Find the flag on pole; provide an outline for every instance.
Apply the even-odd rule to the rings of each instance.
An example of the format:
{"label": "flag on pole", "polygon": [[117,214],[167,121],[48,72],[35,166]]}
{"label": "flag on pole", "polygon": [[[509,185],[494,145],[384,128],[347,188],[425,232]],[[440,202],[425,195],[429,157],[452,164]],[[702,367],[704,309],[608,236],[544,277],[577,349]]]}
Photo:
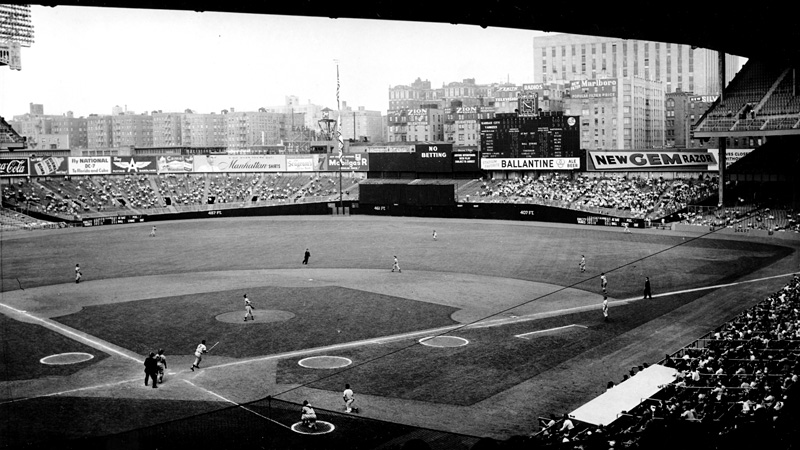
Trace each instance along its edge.
{"label": "flag on pole", "polygon": [[340,94],[339,68],[337,62],[336,70],[337,72],[337,84],[336,95],[338,116],[337,127],[336,131],[338,144],[338,155],[340,171],[342,169],[343,155],[343,141],[341,131],[341,115],[339,94]]}

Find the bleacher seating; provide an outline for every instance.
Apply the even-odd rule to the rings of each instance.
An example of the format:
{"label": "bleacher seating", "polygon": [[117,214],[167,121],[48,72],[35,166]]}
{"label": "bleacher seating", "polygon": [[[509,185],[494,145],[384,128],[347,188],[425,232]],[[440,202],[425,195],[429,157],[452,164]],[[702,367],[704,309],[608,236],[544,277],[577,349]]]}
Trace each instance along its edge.
{"label": "bleacher seating", "polygon": [[751,59],[745,65],[730,84],[726,87],[722,97],[705,113],[695,128],[696,131],[718,132],[723,131],[750,131],[779,130],[797,128],[800,118],[800,81],[796,73],[796,68],[783,66]]}
{"label": "bleacher seating", "polygon": [[0,149],[21,149],[26,147],[26,139],[18,134],[5,120],[3,117],[0,117]]}
{"label": "bleacher seating", "polygon": [[631,178],[619,176],[596,178],[578,174],[571,178],[565,175],[553,175],[535,178],[527,177],[510,180],[481,180],[480,185],[470,184],[460,189],[458,194],[460,201],[500,203],[531,203],[638,218],[654,218],[666,216],[687,207],[690,203],[703,200],[716,194],[716,181],[709,177],[702,179],[685,179],[665,180],[661,178]]}
{"label": "bleacher seating", "polygon": [[[642,401],[638,406],[619,415],[616,420],[604,427],[579,423],[565,414],[560,420],[551,414],[550,419],[539,419],[539,429],[531,435],[540,448],[619,448],[638,449],[648,448],[647,431],[657,424],[691,423],[703,427],[719,448],[728,448],[755,430],[775,432],[767,438],[772,442],[781,442],[783,433],[792,433],[793,427],[787,422],[793,419],[784,414],[788,403],[795,402],[800,366],[800,276],[795,275],[784,287],[730,321],[662,360],[659,364],[677,369],[675,381],[662,387],[658,393]],[[633,367],[622,382],[648,366]],[[612,381],[606,389],[615,389]],[[791,443],[791,435],[785,439]]]}

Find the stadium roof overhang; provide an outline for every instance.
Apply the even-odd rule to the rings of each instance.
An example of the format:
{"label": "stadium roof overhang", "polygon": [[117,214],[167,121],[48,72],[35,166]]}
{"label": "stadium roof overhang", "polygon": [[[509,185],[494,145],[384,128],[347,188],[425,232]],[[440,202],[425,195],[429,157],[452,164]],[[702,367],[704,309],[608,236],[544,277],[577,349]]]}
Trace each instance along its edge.
{"label": "stadium roof overhang", "polygon": [[218,2],[200,1],[192,2],[169,0],[160,1],[146,0],[137,2],[123,1],[82,1],[51,3],[46,5],[97,6],[204,11],[343,18],[433,22],[535,30],[678,43],[717,50],[744,57],[800,63],[800,30],[793,5],[789,2],[761,3],[742,8],[729,4],[694,2],[690,5],[676,4],[655,8],[643,8],[641,4],[621,2],[534,2],[527,0],[487,0],[472,3],[407,0],[402,1],[344,2],[312,0],[277,2]]}

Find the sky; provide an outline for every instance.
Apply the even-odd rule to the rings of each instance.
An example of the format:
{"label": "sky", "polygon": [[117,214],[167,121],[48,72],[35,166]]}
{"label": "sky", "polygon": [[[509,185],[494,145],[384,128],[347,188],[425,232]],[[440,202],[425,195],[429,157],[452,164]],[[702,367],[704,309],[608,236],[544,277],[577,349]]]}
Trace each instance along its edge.
{"label": "sky", "polygon": [[154,111],[181,112],[188,108],[203,114],[233,108],[237,111],[255,111],[260,107],[284,105],[286,96],[297,96],[301,104],[312,103],[336,109],[337,63],[341,101],[352,107],[385,112],[388,108],[388,87],[410,84],[418,78],[430,81],[433,87],[473,77],[478,84],[510,81],[518,85],[533,81],[533,37],[549,34],[539,31],[433,23],[180,11],[64,6],[48,7],[31,5],[31,17],[34,28],[34,44],[21,50],[22,71],[0,68],[0,115],[8,119],[29,112],[29,103],[43,104],[45,114],[61,115],[71,110],[76,117],[110,113],[115,105],[137,113]]}

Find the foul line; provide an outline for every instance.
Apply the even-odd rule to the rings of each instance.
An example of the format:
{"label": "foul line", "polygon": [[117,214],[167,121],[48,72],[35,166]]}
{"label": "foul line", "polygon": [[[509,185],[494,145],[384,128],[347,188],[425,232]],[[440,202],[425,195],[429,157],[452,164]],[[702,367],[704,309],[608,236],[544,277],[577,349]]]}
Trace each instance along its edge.
{"label": "foul line", "polygon": [[525,336],[541,333],[551,332],[560,330],[575,327],[584,328],[588,328],[587,326],[575,324],[569,325],[558,327],[530,332],[517,335],[514,337],[526,339],[528,338]]}
{"label": "foul line", "polygon": [[[504,318],[484,321],[469,325],[465,328],[482,328],[498,326],[541,319],[543,318],[590,310],[599,309],[599,305],[586,305],[576,307],[530,314],[511,318]],[[653,298],[669,296],[706,290],[710,290],[734,286],[747,283],[752,283],[795,275],[797,273],[789,273],[755,279],[689,289],[658,294],[652,296]],[[633,297],[635,298],[621,299],[608,302],[609,306],[616,306],[644,300],[642,297]]]}
{"label": "foul line", "polygon": [[139,363],[141,362],[139,358],[131,356],[97,341],[91,339],[67,328],[57,325],[48,319],[41,318],[33,315],[25,311],[17,309],[5,304],[0,303],[1,306],[5,307],[17,313],[38,321],[42,323],[47,327],[58,331],[64,334],[73,336],[78,340],[88,344],[93,347],[102,349],[108,352],[116,354]]}
{"label": "foul line", "polygon": [[5,401],[0,402],[0,405],[47,397],[68,394],[88,390],[110,387],[118,385],[135,381],[141,382],[141,378],[135,378],[137,379],[132,379],[99,385],[92,386],[62,391],[58,392],[27,397]]}
{"label": "foul line", "polygon": [[291,430],[291,427],[283,424],[263,415],[248,408],[236,402],[226,398],[214,392],[199,386],[195,384],[188,380],[183,379],[183,381],[201,390],[221,399],[226,402],[230,403],[239,407],[257,416],[281,426],[290,430]]}

